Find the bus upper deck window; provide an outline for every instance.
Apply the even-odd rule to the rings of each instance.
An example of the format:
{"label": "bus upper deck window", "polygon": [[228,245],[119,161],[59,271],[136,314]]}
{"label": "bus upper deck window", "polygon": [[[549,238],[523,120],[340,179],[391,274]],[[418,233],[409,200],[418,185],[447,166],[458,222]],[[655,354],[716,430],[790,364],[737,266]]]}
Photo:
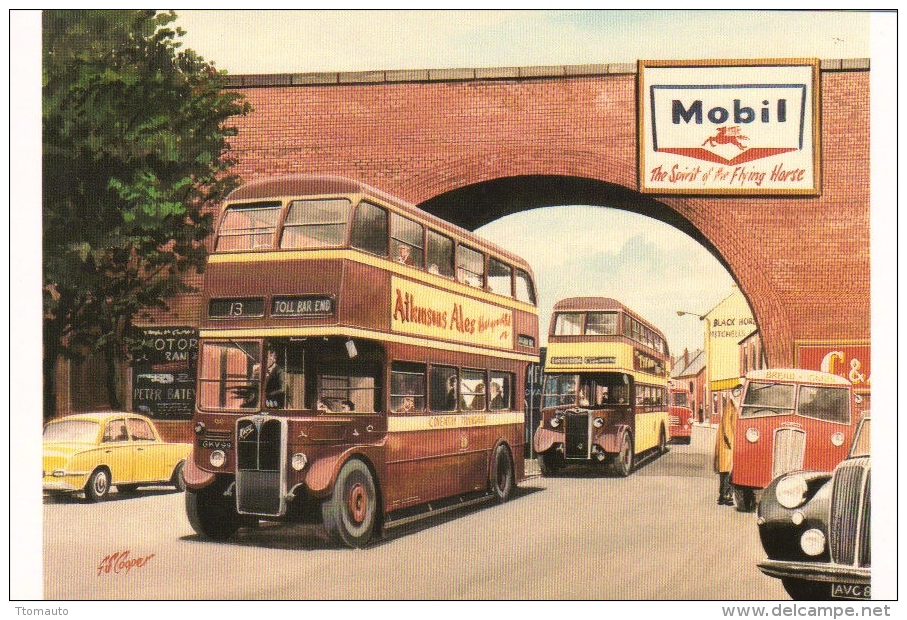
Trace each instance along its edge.
{"label": "bus upper deck window", "polygon": [[557,313],[555,320],[555,324],[554,335],[581,335],[582,331],[583,313]]}
{"label": "bus upper deck window", "polygon": [[453,277],[454,247],[454,243],[452,239],[431,230],[427,232],[427,262],[429,271],[446,277]]}
{"label": "bus upper deck window", "polygon": [[591,312],[587,315],[585,331],[587,335],[617,335],[617,312]]}
{"label": "bus upper deck window", "polygon": [[388,218],[386,210],[371,203],[364,201],[357,206],[351,233],[351,246],[379,256],[388,256]]}
{"label": "bus upper deck window", "polygon": [[512,296],[512,268],[508,265],[500,261],[493,258],[489,258],[488,267],[488,279],[489,289],[495,293],[506,296]]}
{"label": "bus upper deck window", "polygon": [[391,214],[391,233],[393,248],[393,259],[397,262],[404,264],[420,267],[424,266],[423,229],[422,225],[396,214]]}
{"label": "bus upper deck window", "polygon": [[534,305],[536,303],[533,283],[531,278],[528,273],[520,269],[516,269],[515,276],[515,283],[516,297],[518,300],[530,303]]}
{"label": "bus upper deck window", "polygon": [[484,288],[484,255],[476,250],[460,245],[457,249],[457,280],[461,282],[477,288]]}
{"label": "bus upper deck window", "polygon": [[232,205],[228,206],[220,223],[215,251],[219,252],[238,251],[247,251],[259,249],[269,249],[273,247],[274,237],[281,209],[281,203],[276,201]]}
{"label": "bus upper deck window", "polygon": [[284,226],[280,247],[287,249],[327,247],[342,245],[345,239],[346,226],[350,216],[351,204],[348,199],[325,199],[323,200],[295,200],[291,202]]}

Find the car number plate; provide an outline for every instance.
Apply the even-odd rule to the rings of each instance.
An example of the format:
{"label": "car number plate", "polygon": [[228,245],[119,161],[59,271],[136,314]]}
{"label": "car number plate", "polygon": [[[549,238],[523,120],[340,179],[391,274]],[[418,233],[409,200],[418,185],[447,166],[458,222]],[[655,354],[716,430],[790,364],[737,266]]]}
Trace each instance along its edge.
{"label": "car number plate", "polygon": [[856,584],[833,582],[831,585],[831,595],[833,598],[852,599],[866,600],[871,599],[871,586],[868,584]]}

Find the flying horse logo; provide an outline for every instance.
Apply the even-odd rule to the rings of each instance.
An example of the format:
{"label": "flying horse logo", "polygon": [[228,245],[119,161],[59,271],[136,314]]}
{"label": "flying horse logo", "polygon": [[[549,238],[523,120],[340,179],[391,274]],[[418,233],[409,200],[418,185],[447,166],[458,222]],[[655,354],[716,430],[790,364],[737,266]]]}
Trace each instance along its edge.
{"label": "flying horse logo", "polygon": [[702,146],[708,145],[712,147],[724,144],[732,144],[736,146],[741,150],[745,150],[748,148],[742,142],[750,139],[748,137],[740,133],[740,126],[731,126],[729,127],[718,127],[716,135],[708,137],[702,144]]}

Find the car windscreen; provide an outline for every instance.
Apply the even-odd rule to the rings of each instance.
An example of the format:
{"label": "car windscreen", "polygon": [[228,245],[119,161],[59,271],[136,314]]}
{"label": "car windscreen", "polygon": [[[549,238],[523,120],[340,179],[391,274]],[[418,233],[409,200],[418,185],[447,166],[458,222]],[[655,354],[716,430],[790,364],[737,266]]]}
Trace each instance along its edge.
{"label": "car windscreen", "polygon": [[43,432],[43,442],[58,442],[95,443],[98,435],[99,425],[97,422],[85,420],[67,420],[69,421],[54,422],[47,425]]}

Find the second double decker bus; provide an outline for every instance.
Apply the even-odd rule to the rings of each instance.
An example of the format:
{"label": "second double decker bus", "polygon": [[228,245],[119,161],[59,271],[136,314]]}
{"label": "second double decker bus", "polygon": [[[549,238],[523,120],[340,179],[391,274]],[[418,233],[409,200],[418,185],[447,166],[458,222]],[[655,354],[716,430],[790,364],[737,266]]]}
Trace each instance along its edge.
{"label": "second double decker bus", "polygon": [[570,463],[585,462],[612,463],[618,475],[628,476],[638,457],[649,450],[663,453],[670,438],[668,412],[669,351],[663,333],[614,298],[578,297],[561,300],[555,304],[549,330],[541,421],[533,440],[542,474],[550,475]]}
{"label": "second double decker bus", "polygon": [[527,364],[538,362],[538,332],[534,282],[528,263],[476,236],[367,185],[339,176],[292,176],[248,184],[234,191],[226,200],[205,274],[193,454],[186,468],[186,509],[192,527],[202,536],[220,540],[260,520],[322,520],[333,540],[351,546],[364,546],[386,523],[412,518],[422,511],[494,496],[503,502],[524,475],[524,386]]}

